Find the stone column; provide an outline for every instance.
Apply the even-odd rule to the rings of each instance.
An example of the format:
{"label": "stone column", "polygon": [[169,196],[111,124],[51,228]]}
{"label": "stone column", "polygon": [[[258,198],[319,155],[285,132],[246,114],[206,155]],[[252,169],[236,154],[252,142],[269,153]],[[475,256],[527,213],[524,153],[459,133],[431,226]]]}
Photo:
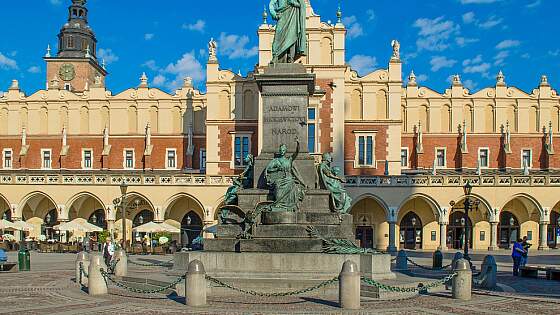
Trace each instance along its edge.
{"label": "stone column", "polygon": [[387,248],[387,251],[391,253],[393,253],[397,251],[396,242],[396,222],[389,222],[389,244]]}
{"label": "stone column", "polygon": [[444,222],[439,224],[440,228],[440,244],[438,248],[440,251],[444,251],[447,250],[447,241],[446,243],[447,235],[447,223]]}
{"label": "stone column", "polygon": [[539,245],[538,250],[549,250],[548,242],[547,237],[548,239],[548,222],[540,222],[539,226],[540,232]]}
{"label": "stone column", "polygon": [[490,222],[491,227],[490,240],[490,245],[488,249],[489,251],[493,251],[498,250],[498,244],[497,246],[498,238],[498,222]]}
{"label": "stone column", "polygon": [[185,293],[186,299],[186,305],[191,306],[205,306],[207,303],[207,288],[206,275],[204,267],[202,262],[198,260],[194,260],[189,263],[187,271]]}
{"label": "stone column", "polygon": [[458,274],[453,278],[452,283],[452,293],[453,299],[457,299],[465,301],[471,300],[472,292],[472,272],[468,261],[464,259],[461,259],[456,262],[454,272]]}
{"label": "stone column", "polygon": [[339,306],[343,309],[357,310],[360,309],[360,292],[361,288],[360,283],[360,272],[358,267],[356,263],[348,259],[343,265],[342,269],[339,275]]}

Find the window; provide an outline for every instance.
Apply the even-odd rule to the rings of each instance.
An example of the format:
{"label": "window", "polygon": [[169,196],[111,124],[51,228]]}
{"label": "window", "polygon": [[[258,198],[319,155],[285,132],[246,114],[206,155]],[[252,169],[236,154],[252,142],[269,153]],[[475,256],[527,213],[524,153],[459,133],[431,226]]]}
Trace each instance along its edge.
{"label": "window", "polygon": [[357,144],[356,151],[357,153],[355,162],[357,166],[362,167],[375,167],[374,147],[375,145],[375,134],[358,134],[356,137],[356,146]]}
{"label": "window", "polygon": [[480,168],[488,168],[489,166],[489,149],[487,148],[479,148],[479,155],[478,159]]}
{"label": "window", "polygon": [[92,169],[92,150],[90,149],[84,149],[82,152],[82,168],[87,169]]}
{"label": "window", "polygon": [[201,149],[200,152],[200,169],[201,171],[205,171],[206,169],[206,151],[205,149]]}
{"label": "window", "polygon": [[443,168],[447,167],[446,166],[446,149],[444,148],[436,148],[436,167]]}
{"label": "window", "polygon": [[70,36],[68,37],[67,48],[74,48],[74,40],[73,36]]}
{"label": "window", "polygon": [[52,158],[51,149],[43,149],[41,150],[42,160],[42,168],[45,169],[51,169],[52,165]]}
{"label": "window", "polygon": [[12,167],[12,149],[4,149],[3,154],[3,168],[6,169],[11,169]]}
{"label": "window", "polygon": [[308,149],[309,153],[317,153],[316,133],[317,132],[316,127],[316,108],[308,108]]}
{"label": "window", "polygon": [[64,85],[64,89],[67,91],[71,91],[72,89],[72,87],[70,83],[65,83]]}
{"label": "window", "polygon": [[244,162],[245,157],[249,154],[250,150],[250,137],[248,136],[235,136],[234,143],[234,166],[237,167],[241,167],[245,166],[245,160]]}
{"label": "window", "polygon": [[127,169],[134,169],[134,150],[130,149],[125,149],[124,154],[124,168]]}
{"label": "window", "polygon": [[169,169],[175,169],[177,168],[176,149],[167,149],[166,154],[166,161],[167,159],[166,168]]}
{"label": "window", "polygon": [[401,161],[401,167],[406,168],[408,168],[408,148],[401,148],[401,153],[400,157]]}
{"label": "window", "polygon": [[522,163],[521,167],[525,169],[525,165],[528,168],[532,168],[532,150],[530,149],[523,149],[522,152],[522,160],[521,158]]}

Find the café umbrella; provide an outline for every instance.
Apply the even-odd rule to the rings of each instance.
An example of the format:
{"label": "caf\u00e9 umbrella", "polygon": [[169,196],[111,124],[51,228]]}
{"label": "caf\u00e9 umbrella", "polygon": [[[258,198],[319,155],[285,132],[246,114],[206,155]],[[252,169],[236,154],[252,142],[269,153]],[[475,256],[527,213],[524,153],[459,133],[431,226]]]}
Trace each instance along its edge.
{"label": "caf\u00e9 umbrella", "polygon": [[[158,224],[152,221],[145,224],[139,226],[135,228],[133,228],[133,232],[142,233],[146,233],[150,234],[150,240],[152,239],[151,234],[154,233],[162,232],[166,232],[165,228]],[[150,247],[152,247],[152,242],[149,242]]]}

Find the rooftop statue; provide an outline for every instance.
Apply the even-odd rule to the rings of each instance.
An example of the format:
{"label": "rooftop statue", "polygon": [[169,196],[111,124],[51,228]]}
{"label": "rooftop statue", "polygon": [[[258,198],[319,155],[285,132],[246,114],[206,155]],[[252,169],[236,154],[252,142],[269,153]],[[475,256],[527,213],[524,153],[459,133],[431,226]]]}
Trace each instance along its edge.
{"label": "rooftop statue", "polygon": [[273,212],[294,212],[299,209],[299,206],[305,195],[305,184],[293,163],[298,156],[300,143],[296,138],[296,152],[291,156],[287,156],[287,147],[284,143],[280,146],[278,155],[267,165],[265,172],[265,177],[268,185],[271,187],[274,198],[273,204],[269,205],[269,210]]}
{"label": "rooftop statue", "polygon": [[272,48],[273,58],[271,63],[293,63],[302,56],[306,55],[307,46],[306,31],[306,5],[304,0],[271,0],[269,7],[272,19],[277,20],[276,31]]}
{"label": "rooftop statue", "polygon": [[339,176],[340,169],[336,167],[331,167],[332,157],[330,153],[324,153],[323,156],[322,161],[318,167],[320,180],[324,187],[331,192],[331,198],[334,209],[335,212],[345,214],[349,212],[352,201],[343,186],[345,180]]}

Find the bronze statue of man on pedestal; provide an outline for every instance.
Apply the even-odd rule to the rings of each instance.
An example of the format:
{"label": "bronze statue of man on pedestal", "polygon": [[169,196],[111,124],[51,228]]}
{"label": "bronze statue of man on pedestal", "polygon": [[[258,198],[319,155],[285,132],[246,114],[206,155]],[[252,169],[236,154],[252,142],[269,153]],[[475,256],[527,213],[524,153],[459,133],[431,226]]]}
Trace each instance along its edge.
{"label": "bronze statue of man on pedestal", "polygon": [[282,63],[294,63],[302,56],[306,55],[307,48],[306,29],[306,7],[305,0],[271,0],[269,8],[272,18],[277,21],[276,30],[272,50],[273,56],[271,64]]}

